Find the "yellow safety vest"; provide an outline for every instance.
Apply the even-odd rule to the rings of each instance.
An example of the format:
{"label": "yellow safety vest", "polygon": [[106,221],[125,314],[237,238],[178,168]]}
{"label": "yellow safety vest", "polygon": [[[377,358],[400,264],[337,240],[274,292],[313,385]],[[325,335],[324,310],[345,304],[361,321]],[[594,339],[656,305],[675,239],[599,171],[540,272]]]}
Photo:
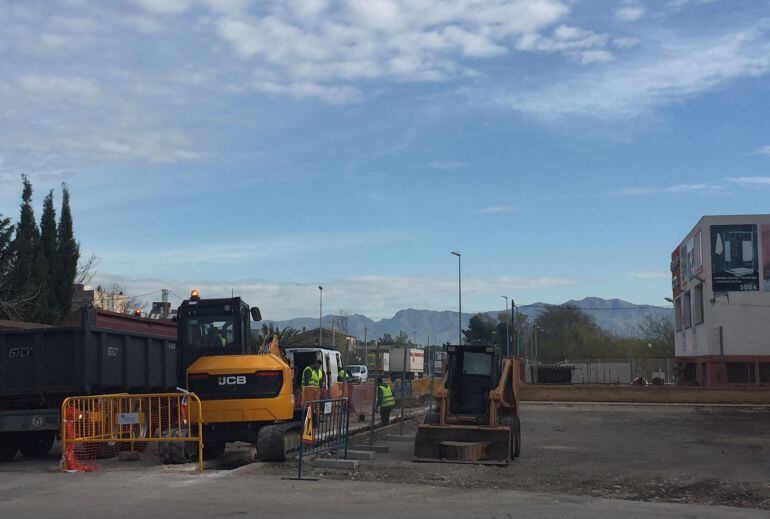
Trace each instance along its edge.
{"label": "yellow safety vest", "polygon": [[380,401],[380,407],[393,407],[395,404],[395,400],[393,395],[392,390],[389,385],[383,384],[378,386],[378,393],[379,391],[381,396]]}
{"label": "yellow safety vest", "polygon": [[340,369],[338,373],[338,381],[346,381],[348,377],[347,378],[347,374],[345,370]]}
{"label": "yellow safety vest", "polygon": [[[302,376],[302,387],[320,387],[323,376],[323,371],[320,369],[315,371],[311,366],[307,366],[303,371]],[[310,375],[309,384],[304,383],[306,378],[305,374],[309,369]]]}

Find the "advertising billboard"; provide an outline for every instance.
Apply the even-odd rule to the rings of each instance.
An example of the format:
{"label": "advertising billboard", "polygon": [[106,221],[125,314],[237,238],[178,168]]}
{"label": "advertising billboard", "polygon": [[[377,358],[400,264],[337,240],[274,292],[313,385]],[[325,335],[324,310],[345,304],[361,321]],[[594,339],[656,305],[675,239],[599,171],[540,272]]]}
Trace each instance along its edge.
{"label": "advertising billboard", "polygon": [[713,289],[714,293],[734,291],[759,291],[758,257],[757,250],[757,225],[713,225],[711,229],[711,240],[713,283]]}
{"label": "advertising billboard", "polygon": [[763,269],[764,273],[763,278],[763,291],[770,291],[770,224],[764,224],[761,226],[762,244],[762,249]]}
{"label": "advertising billboard", "polygon": [[673,298],[676,299],[681,295],[680,264],[680,254],[679,247],[672,252],[671,259],[671,276]]}
{"label": "advertising billboard", "polygon": [[684,275],[683,280],[683,285],[690,281],[693,277],[702,275],[703,271],[702,242],[702,232],[699,231],[682,245],[680,253]]}

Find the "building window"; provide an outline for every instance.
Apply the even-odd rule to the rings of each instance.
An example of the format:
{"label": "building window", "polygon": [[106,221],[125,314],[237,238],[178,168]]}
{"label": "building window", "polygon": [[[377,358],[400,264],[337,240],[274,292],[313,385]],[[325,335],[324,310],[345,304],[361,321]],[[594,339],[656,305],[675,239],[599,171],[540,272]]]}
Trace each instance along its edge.
{"label": "building window", "polygon": [[694,297],[693,306],[694,322],[696,325],[704,322],[703,290],[703,283],[697,284],[694,289]]}
{"label": "building window", "polygon": [[692,292],[688,291],[683,294],[682,299],[682,315],[683,325],[685,329],[692,327],[692,310],[691,293]]}
{"label": "building window", "polygon": [[681,310],[682,312],[681,301],[681,297],[674,300],[674,305],[675,327],[675,331],[682,331],[682,317]]}

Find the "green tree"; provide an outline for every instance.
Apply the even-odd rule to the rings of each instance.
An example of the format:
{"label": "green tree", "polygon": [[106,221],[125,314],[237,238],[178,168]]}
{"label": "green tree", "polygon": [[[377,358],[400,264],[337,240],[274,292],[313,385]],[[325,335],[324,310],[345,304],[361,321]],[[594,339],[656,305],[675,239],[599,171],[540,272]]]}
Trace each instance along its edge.
{"label": "green tree", "polygon": [[256,337],[257,345],[262,346],[268,346],[272,340],[273,336],[278,336],[279,344],[284,349],[297,345],[299,338],[300,331],[291,327],[286,327],[282,330],[280,327],[276,326],[272,323],[263,323],[259,332],[257,332]]}
{"label": "green tree", "polygon": [[10,219],[0,214],[0,319],[16,319],[20,317],[18,310],[19,303],[16,292],[11,285],[10,276],[10,272],[12,264],[12,241],[14,229]]}
{"label": "green tree", "polygon": [[[463,330],[463,338],[465,343],[470,344],[491,345],[497,343],[496,337],[497,333],[496,326],[500,323],[495,323],[487,314],[481,313],[477,313],[469,319],[468,329]],[[503,334],[505,328],[503,322]]]}
{"label": "green tree", "polygon": [[38,261],[43,263],[39,266],[45,273],[40,282],[40,294],[35,301],[34,310],[34,320],[41,322],[50,323],[58,322],[59,318],[57,295],[55,288],[55,282],[58,272],[56,253],[57,245],[56,214],[53,199],[53,191],[50,191],[44,200],[40,226],[40,237],[38,255]]}
{"label": "green tree", "polygon": [[402,330],[401,330],[398,335],[395,339],[395,346],[403,348],[408,347],[413,344],[409,338],[408,334]]}
{"label": "green tree", "polygon": [[56,239],[57,274],[54,279],[58,319],[62,319],[70,312],[74,289],[73,284],[78,272],[78,262],[80,255],[79,245],[74,236],[73,221],[70,206],[70,193],[66,184],[62,184],[62,204]]}
{"label": "green tree", "polygon": [[16,233],[11,246],[12,254],[12,264],[9,275],[9,283],[16,297],[26,302],[21,306],[20,317],[27,320],[33,320],[36,316],[35,303],[42,293],[41,286],[45,276],[45,268],[40,251],[40,234],[36,223],[32,206],[32,186],[27,177],[23,176],[23,187],[19,221],[15,229]]}
{"label": "green tree", "polygon": [[588,357],[597,356],[596,346],[603,341],[606,334],[598,327],[591,316],[575,306],[569,305],[550,306],[537,317],[533,333],[537,333],[538,349],[538,359],[554,362],[566,358]]}

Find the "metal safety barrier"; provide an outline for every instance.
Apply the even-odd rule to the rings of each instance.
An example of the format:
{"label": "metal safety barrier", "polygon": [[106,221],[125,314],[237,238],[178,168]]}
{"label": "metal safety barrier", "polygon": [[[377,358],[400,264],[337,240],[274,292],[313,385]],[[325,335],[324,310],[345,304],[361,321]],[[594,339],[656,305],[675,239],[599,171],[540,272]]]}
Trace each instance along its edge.
{"label": "metal safety barrier", "polygon": [[299,458],[297,479],[302,480],[303,457],[320,454],[334,450],[339,454],[340,450],[344,451],[344,456],[347,457],[349,429],[349,401],[346,397],[339,399],[317,400],[304,403],[302,420],[303,428],[299,451]]}
{"label": "metal safety barrier", "polygon": [[113,457],[122,451],[132,451],[143,454],[149,445],[155,445],[158,451],[180,448],[189,452],[191,460],[197,454],[199,471],[203,471],[203,435],[201,402],[197,395],[187,392],[153,394],[118,394],[70,397],[65,399],[61,408],[62,467],[65,471],[76,472],[96,470],[100,466],[81,462]]}

